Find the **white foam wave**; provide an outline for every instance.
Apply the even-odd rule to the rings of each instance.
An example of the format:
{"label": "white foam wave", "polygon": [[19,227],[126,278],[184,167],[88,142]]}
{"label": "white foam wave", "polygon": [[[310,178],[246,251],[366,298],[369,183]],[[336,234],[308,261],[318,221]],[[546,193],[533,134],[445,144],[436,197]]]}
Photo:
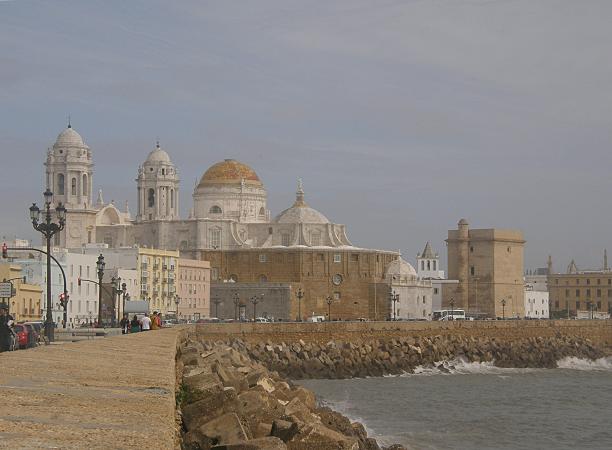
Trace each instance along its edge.
{"label": "white foam wave", "polygon": [[502,375],[507,376],[514,373],[525,373],[534,371],[540,369],[512,368],[504,368],[496,367],[493,362],[470,362],[464,359],[453,359],[455,360],[436,362],[431,365],[423,366],[419,366],[415,368],[413,373],[408,373],[402,376],[424,376],[443,375],[466,374],[475,374]]}
{"label": "white foam wave", "polygon": [[612,371],[612,357],[606,357],[595,360],[590,360],[573,357],[569,357],[559,360],[557,364],[560,369],[576,370],[583,371]]}

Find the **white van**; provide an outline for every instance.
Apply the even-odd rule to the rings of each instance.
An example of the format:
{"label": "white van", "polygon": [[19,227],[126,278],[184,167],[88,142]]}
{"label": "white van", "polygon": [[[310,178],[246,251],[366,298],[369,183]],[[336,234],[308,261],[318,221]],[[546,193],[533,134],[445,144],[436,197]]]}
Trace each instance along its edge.
{"label": "white van", "polygon": [[310,316],[307,320],[307,322],[324,322],[325,320],[325,316],[319,315],[312,315],[314,316]]}

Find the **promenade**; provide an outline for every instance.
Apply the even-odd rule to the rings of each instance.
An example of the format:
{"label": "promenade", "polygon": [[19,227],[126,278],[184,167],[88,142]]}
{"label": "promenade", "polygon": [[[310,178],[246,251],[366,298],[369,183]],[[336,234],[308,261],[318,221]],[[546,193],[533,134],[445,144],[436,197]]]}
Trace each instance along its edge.
{"label": "promenade", "polygon": [[0,353],[0,448],[21,449],[57,448],[62,449],[95,449],[138,448],[172,449],[178,446],[175,410],[175,357],[178,329],[166,329],[157,331],[85,341],[44,346],[25,351]]}

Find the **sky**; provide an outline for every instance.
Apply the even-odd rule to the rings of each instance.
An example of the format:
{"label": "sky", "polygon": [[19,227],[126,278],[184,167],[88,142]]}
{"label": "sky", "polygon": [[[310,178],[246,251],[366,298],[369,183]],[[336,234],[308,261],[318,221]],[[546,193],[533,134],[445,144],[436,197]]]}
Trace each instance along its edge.
{"label": "sky", "polygon": [[349,239],[357,246],[401,251],[410,263],[429,240],[445,260],[447,232],[464,216],[473,228],[519,228],[526,238],[525,268],[544,267],[551,253],[555,270],[563,272],[573,257],[580,269],[601,267],[604,247],[612,251],[610,194],[612,186],[612,2],[608,0],[260,0],[254,1],[69,0],[0,0],[0,146],[2,166],[0,181],[0,237],[36,237],[27,218],[30,203],[42,200],[45,155],[71,116],[72,124],[92,149],[95,163],[94,190],[103,189],[104,199],[122,205],[127,199],[135,211],[137,170],[158,139],[180,171],[182,215],[187,216],[194,185],[209,166],[228,157],[250,164],[264,182],[273,216],[294,202],[297,178],[303,178],[307,202],[336,223],[347,224]]}

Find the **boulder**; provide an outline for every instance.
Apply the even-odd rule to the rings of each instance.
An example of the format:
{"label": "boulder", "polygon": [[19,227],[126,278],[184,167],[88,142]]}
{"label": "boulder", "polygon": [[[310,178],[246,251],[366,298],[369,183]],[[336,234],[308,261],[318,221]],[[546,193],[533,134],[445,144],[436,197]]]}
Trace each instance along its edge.
{"label": "boulder", "polygon": [[248,437],[238,417],[235,413],[226,413],[198,427],[197,431],[214,445],[223,444],[228,444],[247,440]]}
{"label": "boulder", "polygon": [[345,436],[324,426],[320,423],[313,423],[304,425],[298,432],[287,444],[287,448],[291,450],[308,450],[312,449],[339,450],[359,450],[359,445],[356,439]]}
{"label": "boulder", "polygon": [[270,435],[279,438],[284,442],[287,442],[293,438],[297,434],[299,429],[297,423],[283,420],[277,419],[272,424]]}
{"label": "boulder", "polygon": [[190,431],[211,420],[215,417],[221,414],[234,410],[237,397],[235,392],[232,388],[220,391],[209,391],[197,401],[183,406],[182,409],[183,423],[186,429]]}

